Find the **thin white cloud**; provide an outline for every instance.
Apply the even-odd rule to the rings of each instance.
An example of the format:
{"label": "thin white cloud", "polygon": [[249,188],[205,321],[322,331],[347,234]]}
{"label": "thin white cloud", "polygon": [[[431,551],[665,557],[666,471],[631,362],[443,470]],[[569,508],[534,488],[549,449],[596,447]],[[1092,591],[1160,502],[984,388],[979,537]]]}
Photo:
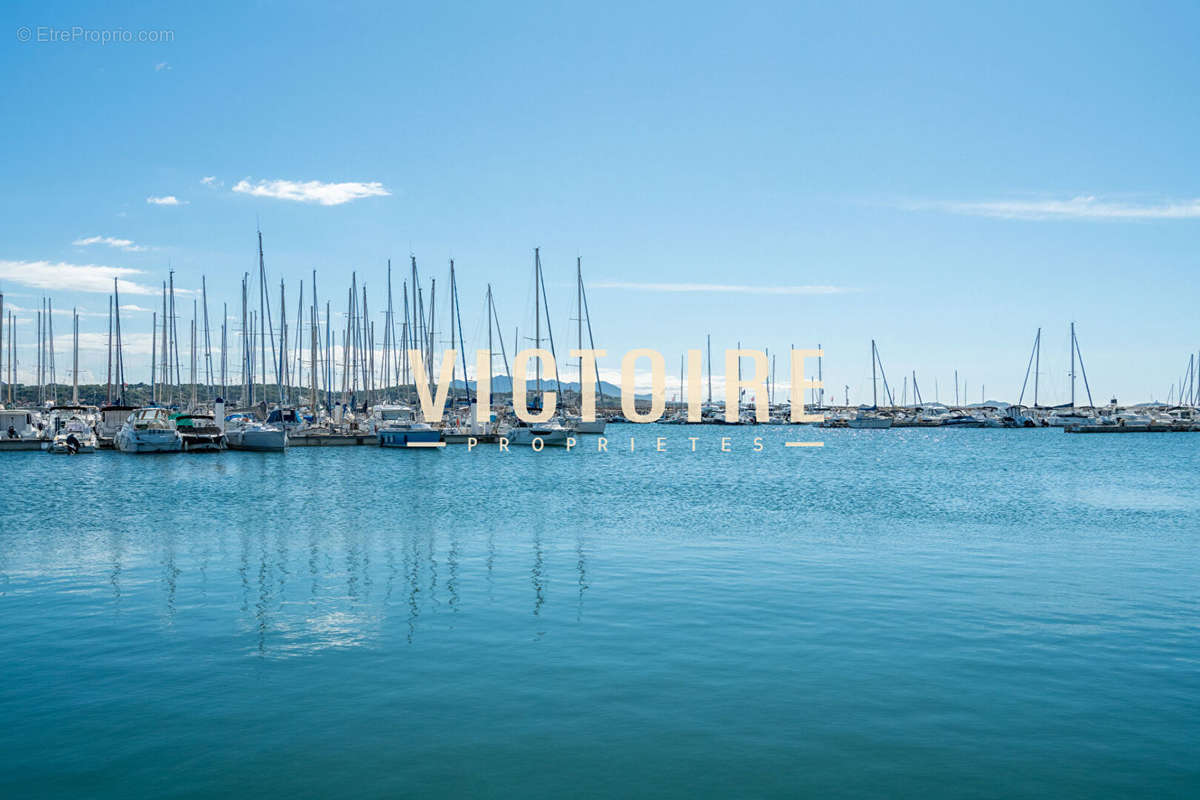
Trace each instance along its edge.
{"label": "thin white cloud", "polygon": [[144,246],[136,245],[132,240],[126,239],[122,239],[110,236],[92,236],[75,240],[72,244],[81,247],[99,244],[103,244],[129,252],[141,252],[149,249]]}
{"label": "thin white cloud", "polygon": [[7,280],[17,284],[39,289],[105,293],[112,292],[114,278],[120,280],[119,288],[122,293],[141,295],[156,295],[158,290],[134,282],[129,276],[141,275],[142,271],[130,268],[95,265],[77,265],[63,262],[53,263],[46,261],[20,261],[0,260],[0,280]]}
{"label": "thin white cloud", "polygon": [[378,196],[390,196],[390,192],[379,182],[356,182],[326,183],[317,181],[263,180],[252,184],[249,180],[243,179],[233,186],[233,191],[259,197],[265,197],[330,206],[339,205],[359,199]]}
{"label": "thin white cloud", "polygon": [[1200,218],[1200,199],[1143,203],[1111,201],[1092,196],[1079,196],[1068,199],[1001,200],[997,201],[937,203],[909,203],[904,206],[911,210],[939,210],[957,214],[995,218],[1039,221],[1050,220],[1175,220]]}
{"label": "thin white cloud", "polygon": [[823,285],[765,286],[761,285],[691,283],[650,283],[601,280],[589,284],[592,288],[607,289],[616,289],[651,292],[695,293],[725,293],[787,295],[825,295],[857,291],[853,288]]}
{"label": "thin white cloud", "polygon": [[146,202],[151,205],[174,206],[185,205],[188,201],[182,201],[172,194],[165,196],[151,196],[147,197]]}
{"label": "thin white cloud", "polygon": [[204,185],[212,187],[219,187],[224,185],[224,181],[220,181],[214,176],[203,176],[200,182]]}
{"label": "thin white cloud", "polygon": [[155,64],[155,72],[168,71],[172,69],[169,63],[164,61]]}
{"label": "thin white cloud", "polygon": [[[108,316],[108,311],[92,311],[78,307],[64,307],[56,304],[53,308],[53,315],[71,317],[76,313],[82,318],[104,318]],[[135,312],[150,313],[153,309],[143,308],[134,304],[122,304],[119,309],[125,312]],[[14,305],[6,303],[6,309],[16,312],[35,313],[41,309]],[[125,291],[125,285],[121,284],[121,291]]]}

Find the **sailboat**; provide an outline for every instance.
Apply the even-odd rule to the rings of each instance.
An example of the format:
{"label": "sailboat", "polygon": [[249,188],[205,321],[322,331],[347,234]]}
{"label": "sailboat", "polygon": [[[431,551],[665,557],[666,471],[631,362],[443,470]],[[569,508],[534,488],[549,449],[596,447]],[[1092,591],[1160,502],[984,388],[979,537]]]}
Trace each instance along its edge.
{"label": "sailboat", "polygon": [[[878,410],[877,398],[877,371],[882,373],[882,365],[879,358],[875,340],[872,340],[872,377],[873,403],[870,410],[859,410],[855,416],[845,421],[846,427],[856,429],[884,429],[892,427],[893,418],[880,414]],[[884,387],[890,400],[891,394],[884,374]]]}
{"label": "sailboat", "polygon": [[[595,349],[594,340],[581,268],[581,257],[577,257],[577,345],[579,350],[583,350],[583,328],[586,321],[590,349]],[[565,418],[567,426],[579,434],[592,434],[601,435],[605,432],[606,420],[598,412],[592,421],[586,421],[582,419],[583,359],[580,355],[579,362],[579,377],[580,414],[568,414]],[[595,376],[596,386],[599,390],[601,403],[603,405],[603,385],[599,379],[598,365],[595,365],[596,372]]]}
{"label": "sailboat", "polygon": [[[511,444],[535,446],[539,448],[543,446],[566,446],[571,431],[558,420],[552,418],[544,423],[529,423],[518,419],[509,430],[508,437]],[[545,302],[545,290],[540,263],[540,249],[535,247],[535,348],[541,349],[541,318],[542,306]],[[541,363],[539,359],[536,369],[536,392],[538,408],[542,408],[543,396],[541,370]],[[556,358],[547,304],[546,319],[552,356]],[[524,375],[514,376],[516,380],[526,380]],[[558,397],[562,396],[560,383]]]}
{"label": "sailboat", "polygon": [[[1095,409],[1075,331],[1075,323],[1071,321],[1069,330],[1070,346],[1070,378],[1071,394],[1070,405],[1057,408],[1047,419],[1047,424],[1052,427],[1061,427],[1066,428],[1072,426],[1087,425],[1095,422]],[[1088,405],[1085,409],[1076,405],[1076,382],[1077,378],[1076,367],[1077,363],[1081,372],[1088,397]]]}

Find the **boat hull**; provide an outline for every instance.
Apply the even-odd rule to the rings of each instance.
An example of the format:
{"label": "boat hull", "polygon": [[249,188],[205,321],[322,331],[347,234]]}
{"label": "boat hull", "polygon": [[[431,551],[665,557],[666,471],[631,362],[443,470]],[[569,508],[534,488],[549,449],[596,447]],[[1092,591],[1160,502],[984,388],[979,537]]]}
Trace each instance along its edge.
{"label": "boat hull", "polygon": [[354,434],[332,433],[295,433],[289,436],[288,441],[289,446],[296,447],[329,447],[352,446],[374,446],[379,444],[379,436],[363,432]]}
{"label": "boat hull", "polygon": [[846,427],[854,429],[886,429],[892,427],[892,419],[885,417],[852,419],[846,421]]}
{"label": "boat hull", "polygon": [[[72,454],[67,444],[64,440],[55,440],[46,448],[49,453],[56,454]],[[97,448],[96,443],[89,441],[81,441],[75,454],[86,454],[95,452]]]}
{"label": "boat hull", "polygon": [[34,451],[41,450],[47,441],[42,439],[24,438],[13,439],[7,438],[0,438],[0,451]]}
{"label": "boat hull", "polygon": [[1090,424],[1086,425],[1076,424],[1063,427],[1066,433],[1140,433],[1153,432],[1151,424]]}
{"label": "boat hull", "polygon": [[185,452],[213,452],[226,449],[227,444],[225,436],[220,434],[214,434],[210,435],[183,435],[182,450]]}
{"label": "boat hull", "polygon": [[231,430],[226,432],[225,442],[228,448],[234,450],[265,452],[283,452],[290,443],[286,430],[278,430]]}
{"label": "boat hull", "polygon": [[514,445],[531,446],[537,448],[548,446],[560,446],[565,447],[568,443],[570,431],[563,429],[540,430],[535,428],[514,428],[509,433],[508,437],[509,443]]}
{"label": "boat hull", "polygon": [[[435,444],[441,441],[442,436],[440,431],[434,430],[394,430],[379,430],[378,437],[380,447],[405,447]],[[463,438],[462,443],[467,441]]]}
{"label": "boat hull", "polygon": [[143,432],[131,435],[123,432],[116,437],[116,446],[121,452],[135,454],[180,452],[182,448],[182,440],[177,432],[161,432],[155,431],[151,435],[147,435]]}

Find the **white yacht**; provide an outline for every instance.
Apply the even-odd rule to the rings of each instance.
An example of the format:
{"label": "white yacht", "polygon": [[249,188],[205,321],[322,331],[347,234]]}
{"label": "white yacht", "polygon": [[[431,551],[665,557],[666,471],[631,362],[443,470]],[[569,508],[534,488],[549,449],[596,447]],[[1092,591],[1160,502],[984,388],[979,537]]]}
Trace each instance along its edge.
{"label": "white yacht", "polygon": [[282,427],[263,423],[246,413],[233,413],[225,416],[225,439],[227,447],[234,450],[265,451],[284,451],[288,445],[287,431]]}
{"label": "white yacht", "polygon": [[116,448],[115,440],[118,433],[131,413],[138,410],[137,406],[112,405],[102,407],[99,412],[99,419],[95,427],[99,448]]}
{"label": "white yacht", "polygon": [[[509,429],[507,435],[510,444],[534,446],[565,446],[572,431],[563,425],[556,419],[552,419],[544,423],[532,423],[518,422]],[[540,439],[540,445],[536,444]]]}
{"label": "white yacht", "polygon": [[72,417],[65,422],[46,448],[48,452],[59,454],[69,454],[92,453],[97,449],[98,445],[96,435],[92,427],[84,420],[77,417]]}
{"label": "white yacht", "polygon": [[1051,427],[1064,427],[1079,425],[1093,424],[1097,422],[1096,418],[1090,413],[1086,412],[1082,409],[1071,408],[1057,410],[1052,413],[1046,418],[1047,424]]}
{"label": "white yacht", "polygon": [[368,426],[371,431],[378,436],[380,447],[401,447],[435,445],[441,441],[443,433],[426,422],[418,420],[415,412],[412,408],[402,405],[378,405],[373,408]]}
{"label": "white yacht", "polygon": [[576,415],[572,414],[566,416],[564,421],[566,426],[575,432],[581,434],[587,434],[604,435],[606,424],[606,420],[597,414],[594,420],[589,422],[583,420],[581,415]]}
{"label": "white yacht", "polygon": [[173,421],[182,438],[182,449],[186,452],[217,451],[226,449],[227,443],[225,435],[211,414],[191,413],[174,416]]}
{"label": "white yacht", "polygon": [[853,417],[846,420],[846,427],[854,429],[886,429],[892,426],[892,417],[869,413],[865,413],[860,411]]}
{"label": "white yacht", "polygon": [[128,453],[178,452],[182,450],[182,437],[171,420],[167,408],[147,407],[139,409],[131,414],[116,435],[115,444],[118,450]]}
{"label": "white yacht", "polygon": [[38,413],[27,409],[0,409],[0,450],[40,450],[47,441],[47,433]]}

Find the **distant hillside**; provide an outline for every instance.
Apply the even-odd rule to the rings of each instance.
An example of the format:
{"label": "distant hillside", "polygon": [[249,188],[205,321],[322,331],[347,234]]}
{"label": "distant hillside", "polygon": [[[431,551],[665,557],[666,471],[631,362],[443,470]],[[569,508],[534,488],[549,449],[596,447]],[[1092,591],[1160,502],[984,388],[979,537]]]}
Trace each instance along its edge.
{"label": "distant hillside", "polygon": [[[512,383],[507,376],[497,375],[492,378],[492,394],[510,394],[512,390]],[[602,380],[597,389],[597,394],[603,393],[607,397],[619,398],[621,388]],[[580,383],[563,381],[560,386],[564,392],[579,393]],[[543,389],[547,391],[555,391],[559,388],[554,380],[543,379]],[[536,381],[531,380],[526,382],[527,392],[536,391]],[[464,384],[462,380],[457,380],[453,382],[454,388],[462,389]],[[467,383],[473,391],[476,386],[476,381],[468,381]]]}

